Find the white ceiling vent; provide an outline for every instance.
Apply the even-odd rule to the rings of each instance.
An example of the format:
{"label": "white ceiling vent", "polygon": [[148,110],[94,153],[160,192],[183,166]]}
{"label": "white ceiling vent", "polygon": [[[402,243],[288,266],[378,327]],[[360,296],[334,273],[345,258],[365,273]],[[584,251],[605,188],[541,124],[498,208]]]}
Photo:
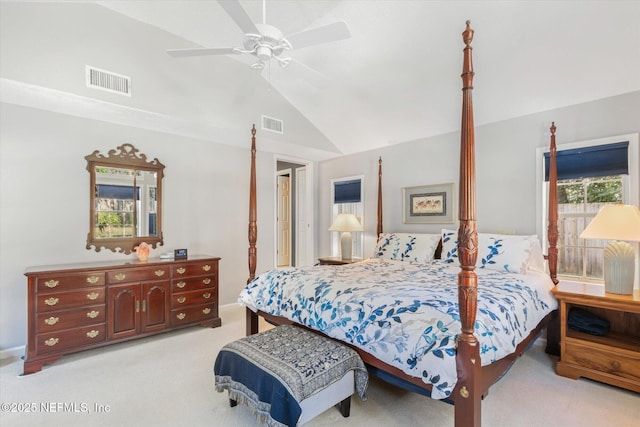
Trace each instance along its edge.
{"label": "white ceiling vent", "polygon": [[86,68],[86,81],[87,87],[102,90],[127,96],[131,96],[131,81],[130,77],[118,74],[87,65]]}
{"label": "white ceiling vent", "polygon": [[283,122],[282,120],[262,115],[262,129],[283,134]]}

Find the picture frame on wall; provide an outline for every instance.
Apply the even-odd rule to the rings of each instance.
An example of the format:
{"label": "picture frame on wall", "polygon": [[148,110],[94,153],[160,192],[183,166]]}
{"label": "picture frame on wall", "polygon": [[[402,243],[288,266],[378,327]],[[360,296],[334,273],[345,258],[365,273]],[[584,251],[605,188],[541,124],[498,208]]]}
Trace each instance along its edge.
{"label": "picture frame on wall", "polygon": [[450,224],[455,221],[454,206],[454,183],[446,183],[444,184],[415,186],[403,188],[403,218],[405,224],[422,224],[426,223],[439,224]]}

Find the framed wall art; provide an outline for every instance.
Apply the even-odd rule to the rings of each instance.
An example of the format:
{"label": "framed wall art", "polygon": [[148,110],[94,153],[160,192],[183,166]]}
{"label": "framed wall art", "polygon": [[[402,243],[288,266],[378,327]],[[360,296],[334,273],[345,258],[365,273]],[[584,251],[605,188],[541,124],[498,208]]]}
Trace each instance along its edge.
{"label": "framed wall art", "polygon": [[454,210],[454,183],[447,183],[445,184],[416,186],[403,188],[403,213],[404,223],[408,224],[415,223],[437,223],[448,224],[453,223],[455,219]]}

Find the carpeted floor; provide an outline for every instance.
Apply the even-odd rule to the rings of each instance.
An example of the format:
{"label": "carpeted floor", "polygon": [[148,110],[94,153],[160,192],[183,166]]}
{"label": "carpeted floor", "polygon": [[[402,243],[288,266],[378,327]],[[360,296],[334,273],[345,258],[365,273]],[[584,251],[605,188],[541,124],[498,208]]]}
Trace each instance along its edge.
{"label": "carpeted floor", "polygon": [[[22,363],[19,359],[4,359],[0,368],[0,398],[2,405],[0,420],[1,427],[18,426],[249,426],[257,425],[249,410],[241,405],[230,409],[226,394],[214,392],[212,369],[216,354],[223,345],[244,335],[244,308],[232,305],[220,308],[224,326],[215,329],[196,327],[66,356],[35,374],[21,377]],[[555,358],[544,354],[542,343],[538,342],[515,364],[507,375],[492,387],[482,406],[482,425],[492,427],[558,426],[569,427],[638,426],[640,421],[640,395],[584,379],[575,381],[554,375]],[[453,426],[453,406],[403,391],[372,378],[368,391],[368,402],[363,402],[353,396],[350,418],[342,418],[336,409],[330,409],[311,421],[308,426]]]}

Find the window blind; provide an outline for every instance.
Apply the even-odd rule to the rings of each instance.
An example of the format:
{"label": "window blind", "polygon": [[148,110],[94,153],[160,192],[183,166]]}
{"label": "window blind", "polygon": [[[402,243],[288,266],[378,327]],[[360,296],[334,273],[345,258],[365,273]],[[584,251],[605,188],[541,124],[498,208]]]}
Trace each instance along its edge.
{"label": "window blind", "polygon": [[347,203],[354,203],[361,202],[361,179],[352,180],[335,182],[334,183],[334,204]]}
{"label": "window blind", "polygon": [[[611,144],[601,145],[558,151],[556,153],[558,180],[574,179],[625,174],[628,174],[628,150],[629,142],[625,141]],[[549,170],[550,154],[545,152],[545,181],[549,181]]]}
{"label": "window blind", "polygon": [[[134,200],[134,188],[131,186],[111,185],[103,184],[97,184],[97,198],[115,199],[122,200]],[[135,200],[139,200],[140,198],[139,192],[140,188],[136,186],[135,191],[136,196]]]}

